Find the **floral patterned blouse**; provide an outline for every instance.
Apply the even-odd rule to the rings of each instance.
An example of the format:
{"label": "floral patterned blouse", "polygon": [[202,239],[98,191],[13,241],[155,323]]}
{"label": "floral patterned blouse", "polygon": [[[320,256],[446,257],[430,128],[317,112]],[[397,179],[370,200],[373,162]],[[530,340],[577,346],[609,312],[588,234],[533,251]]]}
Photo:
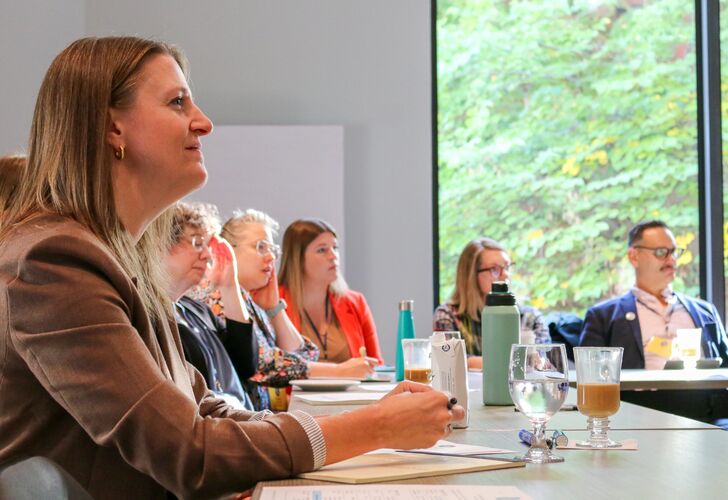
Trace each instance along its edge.
{"label": "floral patterned blouse", "polygon": [[[256,373],[247,380],[243,382],[256,410],[270,409],[270,402],[267,387],[287,387],[289,380],[304,379],[308,377],[308,361],[318,361],[319,350],[306,336],[302,345],[294,352],[285,351],[276,346],[277,335],[273,326],[264,310],[253,301],[247,294],[243,294],[244,302],[251,317],[253,325],[253,330],[258,340],[258,368]],[[212,289],[208,281],[204,280],[200,285],[189,290],[186,294],[192,298],[206,303],[218,317],[224,318],[224,307],[219,290]]]}
{"label": "floral patterned blouse", "polygon": [[[457,317],[455,305],[446,302],[435,309],[433,321],[433,331],[460,331],[465,342],[468,355],[482,356],[481,323],[468,317]],[[532,332],[535,344],[542,344],[551,342],[550,333],[542,315],[538,309],[528,306],[519,305],[521,332]]]}

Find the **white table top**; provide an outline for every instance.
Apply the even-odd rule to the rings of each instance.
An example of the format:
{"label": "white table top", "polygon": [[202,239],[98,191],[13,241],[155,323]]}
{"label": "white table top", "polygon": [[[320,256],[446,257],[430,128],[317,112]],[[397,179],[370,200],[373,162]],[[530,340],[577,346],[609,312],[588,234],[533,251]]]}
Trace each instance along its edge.
{"label": "white table top", "polygon": [[[725,458],[728,447],[728,433],[707,424],[625,403],[612,419],[613,425],[610,434],[615,439],[638,439],[638,451],[622,451],[560,450],[556,452],[566,458],[563,464],[531,465],[521,468],[434,477],[396,482],[420,484],[485,484],[514,485],[536,499],[602,499],[701,498],[723,498],[728,490],[728,476],[725,472]],[[456,442],[515,450],[522,454],[526,448],[518,442],[517,430],[528,426],[527,419],[511,407],[485,407],[475,398],[471,406],[471,423],[469,428],[455,431],[447,438]],[[548,427],[564,429],[569,439],[585,438],[585,418],[576,411],[558,413]],[[265,485],[334,484],[295,479],[258,484],[253,496],[254,500]],[[294,397],[291,408],[307,410],[325,408],[327,412],[335,411],[335,407],[311,407],[297,402]]]}

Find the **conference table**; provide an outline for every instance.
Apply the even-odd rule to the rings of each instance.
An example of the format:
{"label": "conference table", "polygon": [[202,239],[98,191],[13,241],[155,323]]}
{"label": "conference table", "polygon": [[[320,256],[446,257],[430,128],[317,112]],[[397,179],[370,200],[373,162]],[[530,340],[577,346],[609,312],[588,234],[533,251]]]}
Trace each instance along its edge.
{"label": "conference table", "polygon": [[[725,498],[728,493],[728,476],[725,466],[728,449],[728,433],[712,425],[623,402],[619,412],[611,418],[611,436],[615,439],[637,439],[639,450],[556,450],[566,460],[562,463],[540,465],[528,464],[524,467],[396,481],[386,484],[488,485],[515,486],[535,499],[596,499],[707,498]],[[528,419],[511,406],[483,406],[477,381],[470,393],[470,426],[466,429],[456,429],[446,438],[452,442],[513,450],[509,457],[521,455],[527,448],[518,441],[517,430],[528,427]],[[560,411],[549,422],[548,428],[564,430],[570,441],[586,438],[586,418],[577,411]],[[356,405],[316,406],[307,404],[297,397],[301,392],[294,390],[289,410],[303,410],[315,415],[333,414],[355,409]],[[321,485],[333,483],[300,479],[259,482],[252,498],[257,499],[265,486]],[[571,390],[566,404],[573,404],[576,391]]]}

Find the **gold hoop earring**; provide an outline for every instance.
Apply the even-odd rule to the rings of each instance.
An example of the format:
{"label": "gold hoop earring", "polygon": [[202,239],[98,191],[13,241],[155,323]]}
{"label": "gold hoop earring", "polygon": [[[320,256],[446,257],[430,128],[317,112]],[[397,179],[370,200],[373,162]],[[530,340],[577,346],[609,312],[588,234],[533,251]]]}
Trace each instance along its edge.
{"label": "gold hoop earring", "polygon": [[114,156],[119,160],[123,160],[125,156],[125,149],[123,145],[121,145],[118,150],[114,150]]}

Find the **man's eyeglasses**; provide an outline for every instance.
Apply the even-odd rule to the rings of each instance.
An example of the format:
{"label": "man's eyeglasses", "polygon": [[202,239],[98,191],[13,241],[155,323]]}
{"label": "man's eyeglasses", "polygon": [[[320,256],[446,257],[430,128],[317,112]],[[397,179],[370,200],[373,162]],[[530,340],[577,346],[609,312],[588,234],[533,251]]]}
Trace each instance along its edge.
{"label": "man's eyeglasses", "polygon": [[676,260],[682,256],[686,250],[685,248],[675,248],[659,247],[655,248],[640,246],[633,246],[633,248],[651,251],[656,258],[661,259],[666,259],[668,255],[672,256]]}
{"label": "man's eyeglasses", "polygon": [[495,265],[487,268],[478,269],[477,274],[484,272],[490,272],[492,278],[496,279],[502,275],[503,271],[510,273],[511,270],[515,263],[511,263],[504,266]]}
{"label": "man's eyeglasses", "polygon": [[270,254],[276,259],[280,258],[281,252],[281,247],[274,243],[270,242],[266,240],[257,240],[255,247],[256,251],[259,256],[264,257]]}
{"label": "man's eyeglasses", "polygon": [[197,253],[201,253],[205,248],[209,248],[208,243],[202,236],[196,235],[191,237],[191,244],[193,248]]}

